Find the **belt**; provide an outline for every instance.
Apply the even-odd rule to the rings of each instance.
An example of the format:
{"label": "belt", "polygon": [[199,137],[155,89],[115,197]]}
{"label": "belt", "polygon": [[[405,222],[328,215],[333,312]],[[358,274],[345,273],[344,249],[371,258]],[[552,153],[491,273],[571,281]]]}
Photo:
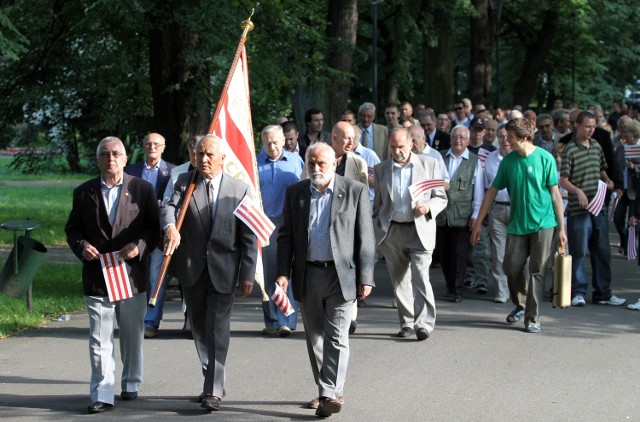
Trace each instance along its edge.
{"label": "belt", "polygon": [[415,224],[415,221],[405,222],[400,222],[391,220],[391,223],[395,224],[404,225],[411,225]]}
{"label": "belt", "polygon": [[506,206],[510,206],[510,202],[507,202],[495,201],[495,204],[500,205]]}
{"label": "belt", "polygon": [[334,261],[306,261],[307,264],[313,266],[317,267],[326,268],[330,266],[334,266],[335,265]]}

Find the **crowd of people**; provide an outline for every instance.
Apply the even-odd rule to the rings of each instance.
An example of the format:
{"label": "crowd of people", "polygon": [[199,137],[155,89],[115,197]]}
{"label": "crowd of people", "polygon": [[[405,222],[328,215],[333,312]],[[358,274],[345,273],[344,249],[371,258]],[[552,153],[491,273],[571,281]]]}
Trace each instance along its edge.
{"label": "crowd of people", "polygon": [[[457,305],[468,290],[493,295],[493,302],[514,304],[505,321],[512,325],[522,320],[526,333],[540,333],[540,305],[549,289],[547,273],[550,258],[559,246],[566,246],[572,258],[571,306],[585,306],[589,283],[585,260],[589,252],[593,304],[619,306],[627,302],[612,293],[608,222],[613,220],[620,238],[619,254],[632,256],[639,205],[636,183],[640,175],[640,153],[631,148],[640,138],[637,106],[627,110],[617,101],[607,117],[599,107],[565,109],[559,101],[550,112],[541,114],[520,108],[490,110],[465,98],[455,102],[453,111],[438,113],[422,104],[388,104],[384,111],[385,124],[376,124],[376,105],[365,102],[356,111],[346,110],[328,133],[321,109],[306,110],[304,134],[295,123],[283,117],[261,131],[262,150],[255,154],[263,209],[275,228],[260,255],[257,236],[233,211],[255,194],[248,185],[224,172],[224,140],[213,135],[197,136],[187,142],[189,161],[176,167],[162,159],[166,139],[154,132],[143,138],[144,160],[128,166],[125,145],[115,136],[102,139],[95,154],[101,175],[76,188],[66,230],[69,246],[83,263],[83,286],[90,322],[91,402],[88,413],[100,413],[113,408],[115,388],[114,328],[120,326],[120,353],[124,368],[121,380],[121,399],[136,400],[142,380],[143,339],[156,337],[160,326],[166,286],[155,288],[165,255],[173,255],[173,273],[180,282],[188,326],[192,333],[204,379],[198,402],[208,411],[218,410],[225,395],[225,363],[230,343],[230,322],[236,287],[244,297],[251,294],[258,260],[262,259],[265,292],[270,297],[279,289],[286,293],[295,311],[285,315],[273,301],[263,301],[264,336],[289,336],[297,327],[298,310],[302,314],[310,366],[319,394],[306,404],[323,418],[340,411],[345,403],[343,392],[349,358],[349,336],[357,331],[358,308],[364,307],[374,285],[374,264],[383,259],[390,276],[399,323],[398,337],[428,340],[436,325],[436,298],[430,276],[430,268],[441,268],[444,278],[443,297]],[[121,260],[131,286],[127,297],[113,299],[105,262],[110,254]],[[158,290],[156,306],[146,307],[150,290]],[[176,228],[181,210],[183,215],[180,231]],[[627,308],[640,310],[640,300]]]}

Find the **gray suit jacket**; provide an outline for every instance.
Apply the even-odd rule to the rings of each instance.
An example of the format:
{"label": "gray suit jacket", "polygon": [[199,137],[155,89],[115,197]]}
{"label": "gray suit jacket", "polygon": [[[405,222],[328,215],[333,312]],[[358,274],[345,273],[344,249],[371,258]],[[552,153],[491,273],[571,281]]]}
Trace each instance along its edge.
{"label": "gray suit jacket", "polygon": [[[378,244],[382,243],[388,232],[391,220],[391,215],[393,210],[392,193],[392,176],[394,160],[391,158],[374,166],[374,183],[375,195],[373,209],[373,220],[375,233]],[[423,246],[427,250],[433,250],[435,246],[435,237],[436,227],[435,218],[447,206],[447,198],[443,186],[423,193],[414,203],[416,204],[425,203],[429,205],[430,211],[426,215],[414,218],[417,232]],[[442,179],[438,161],[432,157],[411,153],[410,161],[413,165],[411,184],[433,179]]]}
{"label": "gray suit jacket", "polygon": [[[257,238],[245,224],[232,214],[245,195],[250,195],[250,187],[245,183],[234,178],[227,174],[223,174],[218,195],[215,217],[212,222],[205,186],[201,175],[198,175],[196,186],[180,231],[181,243],[174,253],[177,275],[184,287],[193,286],[206,269],[213,285],[218,293],[227,294],[232,293],[238,281],[253,281],[255,273],[257,258]],[[183,197],[196,170],[179,175],[173,196],[161,211],[161,226],[175,224],[178,212],[183,204]]]}
{"label": "gray suit jacket", "polygon": [[[362,284],[374,286],[373,274],[375,259],[375,250],[373,230],[371,220],[368,188],[364,184],[335,175],[330,224],[330,234],[333,257],[343,296],[346,301],[356,300],[357,286]],[[307,250],[309,239],[308,230],[311,198],[310,181],[304,180],[288,187],[285,197],[283,212],[284,223],[278,234],[278,275],[291,276],[291,283],[295,299],[301,301],[303,297],[305,278]]]}

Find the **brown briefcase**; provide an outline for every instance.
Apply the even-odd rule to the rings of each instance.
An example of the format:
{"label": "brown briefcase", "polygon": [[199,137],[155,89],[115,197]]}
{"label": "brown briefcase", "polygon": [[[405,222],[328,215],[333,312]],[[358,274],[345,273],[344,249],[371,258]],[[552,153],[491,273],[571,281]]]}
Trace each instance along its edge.
{"label": "brown briefcase", "polygon": [[565,308],[571,306],[571,277],[572,257],[566,254],[566,250],[564,245],[558,245],[558,252],[555,253],[553,263],[553,283],[552,304],[554,308],[557,307]]}

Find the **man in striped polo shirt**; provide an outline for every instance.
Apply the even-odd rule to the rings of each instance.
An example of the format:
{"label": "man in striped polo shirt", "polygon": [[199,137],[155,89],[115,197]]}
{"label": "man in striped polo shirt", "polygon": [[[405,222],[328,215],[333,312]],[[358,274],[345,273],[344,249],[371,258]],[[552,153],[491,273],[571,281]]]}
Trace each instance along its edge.
{"label": "man in striped polo shirt", "polygon": [[592,138],[596,125],[595,116],[586,110],[577,115],[575,135],[572,140],[568,143],[562,160],[560,185],[568,191],[569,195],[567,230],[569,248],[572,256],[572,306],[585,306],[585,296],[589,285],[584,260],[589,250],[592,270],[593,303],[618,306],[625,303],[626,299],[619,298],[612,294],[611,287],[610,250],[606,212],[604,207],[595,215],[587,210],[587,206],[598,193],[599,179],[607,183],[607,189],[612,190],[614,186],[606,172],[607,166],[603,151],[599,144]]}

